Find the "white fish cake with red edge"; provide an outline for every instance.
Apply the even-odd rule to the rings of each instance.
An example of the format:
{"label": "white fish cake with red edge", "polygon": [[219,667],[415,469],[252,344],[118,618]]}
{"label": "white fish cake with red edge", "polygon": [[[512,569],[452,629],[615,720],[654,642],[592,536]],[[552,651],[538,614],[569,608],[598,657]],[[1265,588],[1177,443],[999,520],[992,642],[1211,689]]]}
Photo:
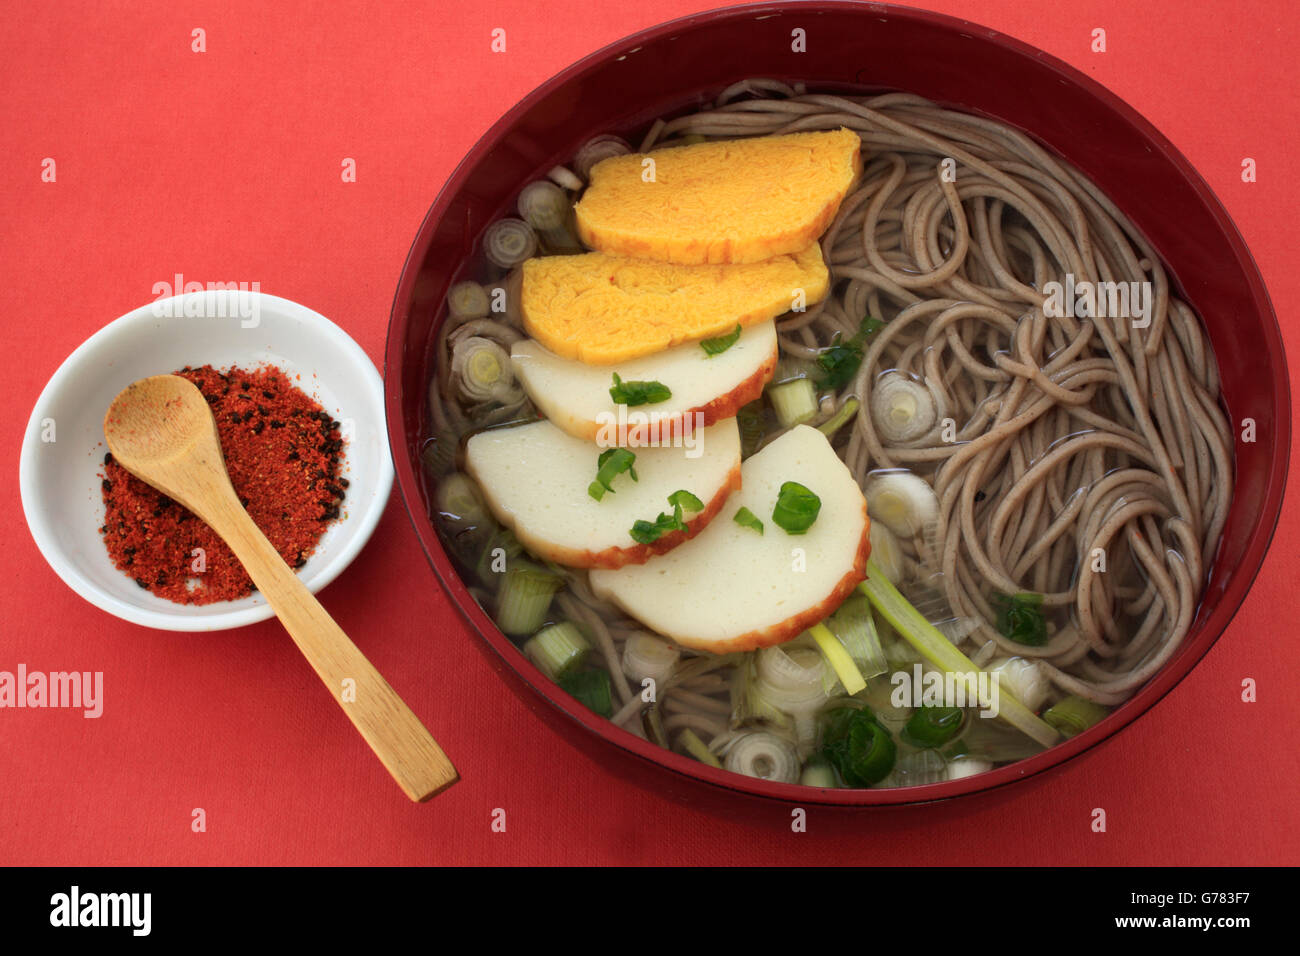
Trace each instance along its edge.
{"label": "white fish cake with red edge", "polygon": [[[491,511],[532,553],[565,566],[587,568],[619,568],[644,561],[675,548],[703,530],[718,515],[741,480],[739,431],[735,419],[729,419],[689,436],[689,447],[648,447],[635,449],[635,481],[627,471],[616,475],[601,500],[594,499],[587,491],[597,476],[599,458],[605,447],[571,436],[548,421],[482,431],[470,438],[466,448],[467,471],[475,479]],[[686,529],[668,532],[652,543],[638,543],[630,534],[636,520],[654,521],[660,513],[673,514],[667,498],[681,489],[700,499],[703,511],[682,513]]]}
{"label": "white fish cake with red edge", "polygon": [[[594,366],[556,355],[534,339],[522,340],[511,348],[511,364],[531,399],[544,416],[568,433],[582,439],[633,447],[669,433],[688,434],[697,426],[706,427],[736,415],[742,406],[759,398],[775,371],[778,349],[775,322],[769,321],[742,330],[733,345],[711,356],[699,342],[684,343],[657,354],[609,366]],[[615,403],[610,393],[615,372],[623,382],[659,382],[668,388],[672,397],[662,402],[632,407]]]}
{"label": "white fish cake with red edge", "polygon": [[[590,572],[590,584],[595,595],[612,603],[654,631],[687,647],[718,653],[748,650],[785,643],[834,611],[864,578],[869,549],[867,505],[857,482],[820,432],[802,424],[784,434],[742,463],[742,488],[728,499],[723,513],[690,542],[638,566]],[[820,510],[812,526],[804,534],[789,534],[772,520],[780,488],[786,482],[798,482],[820,497]],[[763,533],[737,523],[733,518],[743,506],[763,523]]]}

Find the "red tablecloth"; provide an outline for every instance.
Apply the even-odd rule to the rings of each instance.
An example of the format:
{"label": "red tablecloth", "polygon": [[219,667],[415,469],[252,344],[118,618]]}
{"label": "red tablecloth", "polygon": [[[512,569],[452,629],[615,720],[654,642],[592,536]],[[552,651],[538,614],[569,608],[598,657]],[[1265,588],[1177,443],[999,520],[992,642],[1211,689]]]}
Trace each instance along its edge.
{"label": "red tablecloth", "polygon": [[[11,478],[2,515],[0,669],[104,671],[104,716],[90,721],[69,710],[0,710],[0,864],[583,863],[1300,863],[1295,803],[1300,656],[1295,652],[1298,520],[1291,508],[1249,598],[1223,639],[1176,691],[1120,736],[1047,778],[951,805],[844,817],[812,810],[805,833],[791,833],[789,809],[777,806],[743,821],[688,807],[614,777],[545,727],[494,675],[428,569],[396,493],[369,547],[321,599],[447,748],[464,780],[427,806],[407,803],[275,622],[201,637],[139,629],[100,612],[68,590],[39,556],[23,522],[15,476],[24,423],[43,384],[67,354],[101,325],[153,298],[152,284],[175,275],[260,281],[262,290],[302,302],[340,323],[379,362],[398,273],[421,217],[457,161],[503,110],[568,63],[634,30],[702,8],[698,0],[351,4],[231,2],[208,6],[157,2],[21,4],[9,0],[0,37],[1,264],[4,272],[8,413],[0,422]],[[1288,4],[1014,0],[931,0],[927,5],[1008,33],[1077,65],[1136,106],[1184,151],[1221,197],[1253,249],[1278,308],[1293,357],[1300,354],[1300,271],[1295,265],[1297,134],[1296,9]],[[1240,702],[1242,678],[1258,681],[1258,703]],[[490,32],[507,29],[507,54],[490,53]],[[1241,182],[1244,156],[1258,160],[1258,183]],[[357,182],[340,182],[342,158],[356,159]],[[1107,810],[1108,832],[1091,832],[1094,807]],[[1090,52],[1095,27],[1107,30],[1107,52]],[[57,183],[41,182],[44,158],[57,160]],[[506,833],[491,830],[494,809],[506,809]],[[191,831],[193,809],[206,811],[206,832]],[[193,29],[205,30],[206,53],[192,52]]]}

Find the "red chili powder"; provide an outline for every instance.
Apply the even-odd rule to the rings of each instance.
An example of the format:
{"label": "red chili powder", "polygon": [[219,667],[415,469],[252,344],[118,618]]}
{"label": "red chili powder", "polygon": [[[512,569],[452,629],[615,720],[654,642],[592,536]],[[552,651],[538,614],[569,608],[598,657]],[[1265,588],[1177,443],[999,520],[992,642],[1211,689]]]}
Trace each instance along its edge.
{"label": "red chili powder", "polygon": [[[177,372],[200,388],[214,413],[228,473],[237,494],[251,517],[290,566],[302,567],[332,520],[338,517],[349,481],[338,474],[343,445],[338,422],[292,383],[281,370],[270,365],[247,371],[232,367],[226,374],[206,365]],[[102,486],[106,517],[100,530],[114,565],[134,578],[139,586],[179,604],[205,604],[244,597],[254,590],[253,583],[231,551],[208,525],[179,504],[128,473],[110,454],[105,455]]]}

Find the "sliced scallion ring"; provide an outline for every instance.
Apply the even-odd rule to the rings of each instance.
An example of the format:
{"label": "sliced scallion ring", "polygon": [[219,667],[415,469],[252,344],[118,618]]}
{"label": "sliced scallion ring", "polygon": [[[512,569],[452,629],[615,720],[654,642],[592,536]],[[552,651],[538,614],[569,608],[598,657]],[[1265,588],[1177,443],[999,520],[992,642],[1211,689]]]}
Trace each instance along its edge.
{"label": "sliced scallion ring", "polygon": [[817,495],[806,487],[796,482],[785,482],[780,489],[772,517],[773,522],[789,534],[796,535],[806,533],[816,521],[821,507],[821,500]]}
{"label": "sliced scallion ring", "polygon": [[535,255],[537,248],[537,237],[531,227],[521,219],[506,218],[495,222],[486,230],[483,241],[485,254],[493,263],[503,268],[510,269]]}

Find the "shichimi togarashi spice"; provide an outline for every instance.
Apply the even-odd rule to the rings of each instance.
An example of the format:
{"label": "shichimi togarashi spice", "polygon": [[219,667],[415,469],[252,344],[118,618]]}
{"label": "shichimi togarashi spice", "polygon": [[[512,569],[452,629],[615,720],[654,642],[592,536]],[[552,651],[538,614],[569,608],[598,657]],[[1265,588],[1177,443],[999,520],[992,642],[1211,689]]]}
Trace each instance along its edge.
{"label": "shichimi togarashi spice", "polygon": [[[339,516],[349,482],[339,474],[343,445],[339,423],[292,383],[281,370],[269,365],[246,371],[234,366],[225,374],[209,366],[176,372],[200,388],[214,413],[228,474],[242,505],[288,564],[295,568],[303,566],[331,521]],[[167,496],[134,477],[106,453],[102,481],[105,521],[100,530],[114,565],[156,595],[179,603],[204,604],[247,596],[254,585],[232,552],[207,524]]]}

